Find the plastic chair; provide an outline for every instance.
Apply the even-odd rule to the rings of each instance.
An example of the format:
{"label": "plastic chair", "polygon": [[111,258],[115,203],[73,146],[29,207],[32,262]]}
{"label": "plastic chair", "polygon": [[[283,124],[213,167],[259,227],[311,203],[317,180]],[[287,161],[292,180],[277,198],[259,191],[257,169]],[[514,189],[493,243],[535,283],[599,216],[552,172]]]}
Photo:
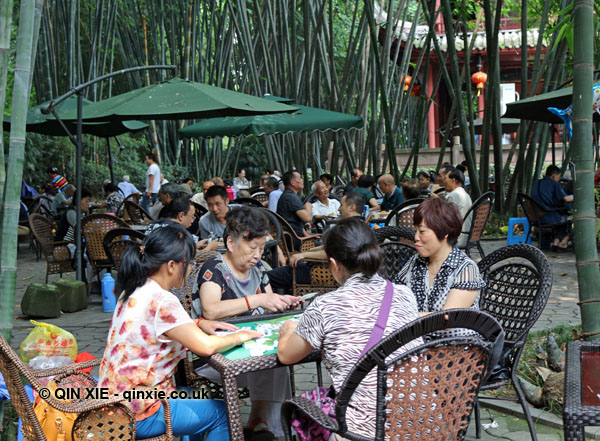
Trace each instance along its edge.
{"label": "plastic chair", "polygon": [[[527,218],[510,218],[508,223],[507,242],[508,246],[516,244],[521,243],[531,244],[531,236],[529,233],[530,226]],[[523,226],[523,234],[515,234],[515,226]]]}
{"label": "plastic chair", "polygon": [[529,237],[534,227],[537,231],[538,235],[538,246],[542,248],[542,238],[544,231],[551,231],[557,227],[565,227],[570,228],[571,224],[570,221],[554,223],[541,223],[540,220],[544,215],[552,211],[565,211],[563,210],[547,210],[543,207],[534,199],[530,196],[522,193],[518,193],[517,197],[529,222],[530,226],[527,236],[526,241],[530,240]]}
{"label": "plastic chair", "polygon": [[414,245],[414,236],[415,232],[414,229],[402,226],[384,226],[384,227],[374,230],[375,235],[379,244],[384,243],[387,239],[387,241],[408,243],[409,244]]}
{"label": "plastic chair", "polygon": [[416,254],[416,248],[412,245],[405,242],[386,242],[380,245],[384,252],[384,260],[378,272],[383,277],[390,280],[406,263],[415,252]]}
{"label": "plastic chair", "polygon": [[[370,439],[348,431],[346,420],[346,409],[356,388],[372,370],[376,370],[377,379],[376,428],[374,440],[395,439],[460,440],[464,438],[480,385],[492,364],[493,349],[502,341],[503,331],[497,321],[489,315],[478,311],[458,309],[439,312],[420,318],[397,330],[386,337],[357,362],[336,395],[335,420],[326,415],[315,403],[303,397],[295,397],[282,404],[282,424],[286,440],[292,440],[290,422],[294,412],[300,412],[328,430],[345,438],[360,440]],[[476,331],[479,335],[464,337],[450,337],[428,341],[409,351],[391,357],[399,348],[414,340],[447,328],[467,328]]]}

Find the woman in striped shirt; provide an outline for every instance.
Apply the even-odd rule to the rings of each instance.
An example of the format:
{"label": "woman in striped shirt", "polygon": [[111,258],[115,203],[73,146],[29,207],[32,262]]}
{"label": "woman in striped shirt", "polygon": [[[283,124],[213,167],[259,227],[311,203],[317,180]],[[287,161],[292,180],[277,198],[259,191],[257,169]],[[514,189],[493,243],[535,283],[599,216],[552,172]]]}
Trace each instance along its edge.
{"label": "woman in striped shirt", "polygon": [[[378,317],[387,282],[376,273],[383,259],[383,253],[373,233],[363,221],[355,218],[342,219],[324,235],[324,246],[334,278],[342,285],[339,289],[315,299],[303,314],[299,322],[287,321],[281,328],[277,355],[282,363],[289,364],[299,361],[315,349],[321,349],[323,361],[331,378],[335,390],[338,394],[343,383],[365,347]],[[357,387],[348,406],[346,417],[349,431],[372,439],[375,434],[376,370],[373,370]],[[414,296],[408,288],[394,284],[394,294],[384,333],[384,337],[418,317],[417,306]],[[401,349],[408,350],[419,344],[421,340],[415,340]]]}

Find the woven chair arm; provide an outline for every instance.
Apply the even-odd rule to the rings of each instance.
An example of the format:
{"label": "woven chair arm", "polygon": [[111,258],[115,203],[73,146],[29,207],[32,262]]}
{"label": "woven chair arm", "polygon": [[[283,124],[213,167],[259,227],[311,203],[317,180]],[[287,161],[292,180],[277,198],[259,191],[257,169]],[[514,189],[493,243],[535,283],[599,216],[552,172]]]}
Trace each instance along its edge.
{"label": "woven chair arm", "polygon": [[99,366],[102,360],[103,359],[96,359],[72,364],[66,366],[48,369],[29,369],[32,375],[37,378],[42,378],[60,375],[71,374],[83,369]]}
{"label": "woven chair arm", "polygon": [[50,406],[62,412],[71,413],[81,413],[100,409],[107,406],[126,402],[127,400],[122,394],[115,395],[107,399],[85,399],[74,402],[68,402],[58,399],[51,395],[44,399]]}
{"label": "woven chair arm", "polygon": [[[304,257],[301,259],[298,260],[304,262],[319,263],[328,263],[328,260],[326,259],[321,259],[308,257]],[[293,254],[297,254],[299,253],[295,253]]]}
{"label": "woven chair arm", "polygon": [[301,241],[313,239],[317,240],[320,239],[321,235],[317,234],[309,234],[311,235],[307,235],[299,237],[299,238]]}
{"label": "woven chair arm", "polygon": [[285,401],[282,405],[282,409],[281,411],[282,417],[290,426],[291,419],[294,411],[300,411],[314,421],[326,429],[333,432],[337,432],[339,429],[338,423],[332,418],[326,414],[312,401],[304,397],[293,397],[290,399]]}

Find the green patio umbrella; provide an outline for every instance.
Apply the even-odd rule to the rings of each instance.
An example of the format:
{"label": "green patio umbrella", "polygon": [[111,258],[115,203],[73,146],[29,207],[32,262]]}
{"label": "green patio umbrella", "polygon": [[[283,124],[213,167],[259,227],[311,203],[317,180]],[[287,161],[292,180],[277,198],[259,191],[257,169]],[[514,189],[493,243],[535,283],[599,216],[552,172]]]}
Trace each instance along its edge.
{"label": "green patio umbrella", "polygon": [[[64,129],[52,114],[45,114],[40,110],[50,103],[46,102],[30,109],[27,115],[26,131],[51,136],[66,136]],[[87,122],[83,124],[83,133],[95,136],[107,138],[118,136],[125,133],[139,131],[148,127],[148,125],[139,121],[117,121],[113,122],[99,122],[91,123]],[[76,112],[77,100],[76,96],[71,96],[55,107],[59,117],[69,112]],[[3,124],[3,130],[10,131],[10,117],[4,117]],[[76,131],[75,122],[64,122],[71,133]],[[84,98],[83,103],[84,108],[94,103]]]}
{"label": "green patio umbrella", "polygon": [[[179,78],[175,78],[125,93],[92,104],[83,108],[83,118],[84,122],[97,121],[154,120],[193,119],[264,114],[288,112],[294,112],[296,108],[280,103],[271,101],[241,93]],[[72,111],[60,116],[64,120],[77,120],[77,111]]]}
{"label": "green patio umbrella", "polygon": [[[559,124],[563,123],[562,119],[547,110],[548,107],[554,107],[560,109],[565,109],[572,104],[573,87],[567,87],[507,104],[507,109],[503,117],[506,118],[515,118]],[[600,122],[600,114],[594,112],[593,118],[595,122]],[[595,85],[600,85],[600,83],[595,83]]]}
{"label": "green patio umbrella", "polygon": [[[270,135],[280,133],[291,133],[316,131],[362,129],[364,125],[362,117],[310,107],[293,104],[299,110],[292,114],[279,114],[239,117],[214,118],[197,123],[181,129],[177,132],[184,138],[204,138],[230,136],[263,135]],[[290,99],[268,96],[263,97],[271,101],[290,102]]]}

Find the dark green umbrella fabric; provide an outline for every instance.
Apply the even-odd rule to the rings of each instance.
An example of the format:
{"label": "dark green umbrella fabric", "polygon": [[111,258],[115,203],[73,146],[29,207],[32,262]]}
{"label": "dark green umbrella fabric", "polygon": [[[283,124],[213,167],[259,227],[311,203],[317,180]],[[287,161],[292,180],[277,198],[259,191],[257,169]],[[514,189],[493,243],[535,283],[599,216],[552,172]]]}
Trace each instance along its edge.
{"label": "dark green umbrella fabric", "polygon": [[[179,130],[180,136],[184,138],[201,138],[248,135],[267,135],[292,132],[338,130],[362,129],[364,125],[362,117],[310,107],[293,104],[299,110],[294,114],[279,114],[248,117],[237,117],[215,118],[185,127]],[[265,96],[266,99],[275,100],[280,100],[281,98]]]}
{"label": "dark green umbrella fabric", "polygon": [[[521,122],[521,119],[511,118],[501,118],[501,123],[502,133],[511,133],[517,131]],[[474,121],[474,130],[476,134],[481,134],[483,129],[483,118],[479,118]]]}
{"label": "dark green umbrella fabric", "polygon": [[[515,118],[559,124],[565,122],[560,118],[546,109],[549,107],[554,107],[560,109],[565,109],[572,104],[573,87],[567,87],[507,104],[507,109],[503,117],[508,118]],[[600,121],[600,114],[594,112],[593,117],[594,121]]]}
{"label": "dark green umbrella fabric", "polygon": [[[30,109],[27,114],[26,131],[52,136],[66,136],[66,132],[52,114],[43,114],[40,110],[50,104],[47,102]],[[141,121],[123,121],[121,122],[101,122],[93,123],[85,122],[83,125],[83,133],[105,138],[118,136],[124,133],[142,130],[149,126]],[[59,117],[68,112],[76,112],[77,104],[77,96],[71,96],[57,106],[56,109]],[[3,129],[10,132],[10,117],[4,117],[3,124]],[[72,122],[64,122],[71,133],[75,134],[76,128],[76,124]],[[83,107],[93,104],[93,102],[83,98]]]}
{"label": "dark green umbrella fabric", "polygon": [[[84,121],[160,120],[171,119],[195,119],[231,116],[265,114],[287,112],[295,112],[294,107],[226,89],[220,88],[178,78],[174,78],[167,81],[138,89],[98,102],[86,107],[83,112]],[[64,119],[73,120],[77,118],[76,111],[64,115]]]}

